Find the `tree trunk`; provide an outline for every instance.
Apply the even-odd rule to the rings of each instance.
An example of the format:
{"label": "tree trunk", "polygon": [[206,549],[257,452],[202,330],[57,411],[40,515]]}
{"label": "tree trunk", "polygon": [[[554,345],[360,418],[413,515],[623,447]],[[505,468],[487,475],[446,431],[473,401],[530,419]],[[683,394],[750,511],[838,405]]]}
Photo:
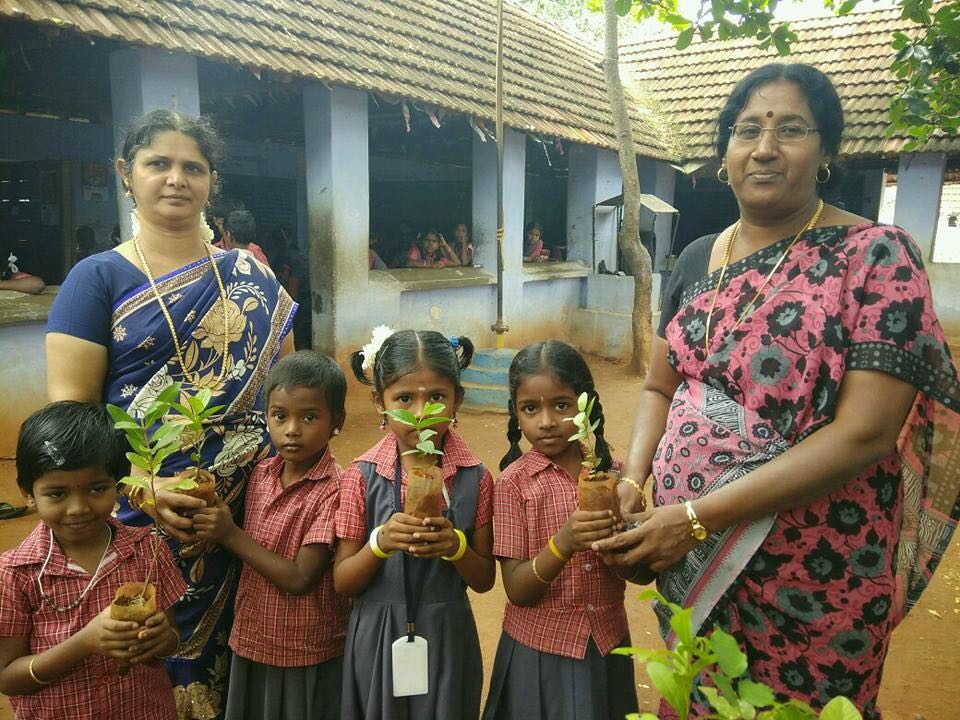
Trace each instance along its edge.
{"label": "tree trunk", "polygon": [[632,315],[632,352],[631,369],[641,376],[645,376],[649,366],[652,340],[652,320],[650,303],[652,288],[652,265],[650,255],[639,239],[640,203],[640,185],[632,129],[625,96],[619,73],[618,44],[618,19],[614,0],[604,0],[605,28],[605,48],[603,66],[606,89],[614,121],[623,186],[623,221],[618,233],[618,243],[635,281]]}

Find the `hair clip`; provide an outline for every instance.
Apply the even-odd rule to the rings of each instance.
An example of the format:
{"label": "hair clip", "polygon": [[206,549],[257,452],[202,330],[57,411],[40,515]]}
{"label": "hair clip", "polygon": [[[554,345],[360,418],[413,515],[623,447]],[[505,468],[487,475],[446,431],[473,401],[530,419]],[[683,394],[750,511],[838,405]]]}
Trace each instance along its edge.
{"label": "hair clip", "polygon": [[60,467],[66,463],[66,460],[60,451],[53,443],[46,439],[43,444],[47,454],[52,460],[56,467]]}
{"label": "hair clip", "polygon": [[459,339],[457,336],[452,336],[448,339],[451,345],[454,349],[455,351],[459,346],[460,344]]}

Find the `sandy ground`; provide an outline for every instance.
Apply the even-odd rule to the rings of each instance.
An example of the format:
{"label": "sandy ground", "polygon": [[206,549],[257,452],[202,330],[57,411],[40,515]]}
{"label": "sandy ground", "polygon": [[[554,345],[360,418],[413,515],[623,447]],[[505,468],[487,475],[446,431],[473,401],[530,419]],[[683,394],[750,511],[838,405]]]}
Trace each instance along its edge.
{"label": "sandy ground", "polygon": [[[921,602],[895,632],[889,652],[880,698],[885,718],[893,720],[913,720],[920,714],[927,720],[952,720],[960,716],[960,711],[955,704],[956,683],[960,675],[960,542],[956,539]],[[615,448],[625,448],[640,384],[623,367],[600,360],[591,360],[607,415],[608,436]],[[375,443],[380,435],[367,390],[351,380],[348,401],[348,418],[343,432],[334,442],[334,451],[342,466]],[[492,414],[476,415],[460,414],[460,430],[472,448],[489,467],[495,468],[507,447],[505,416]],[[485,680],[489,678],[506,599],[498,578],[496,587],[487,594],[472,597],[483,650]],[[633,643],[657,648],[660,642],[651,609],[636,599],[639,589],[628,585],[627,606]],[[35,514],[0,522],[0,550],[16,545],[37,522]],[[0,500],[21,503],[15,483],[12,462],[0,459]],[[643,669],[638,667],[637,678],[641,710],[656,711],[657,700]],[[0,695],[0,720],[9,720],[12,716],[5,699]]]}

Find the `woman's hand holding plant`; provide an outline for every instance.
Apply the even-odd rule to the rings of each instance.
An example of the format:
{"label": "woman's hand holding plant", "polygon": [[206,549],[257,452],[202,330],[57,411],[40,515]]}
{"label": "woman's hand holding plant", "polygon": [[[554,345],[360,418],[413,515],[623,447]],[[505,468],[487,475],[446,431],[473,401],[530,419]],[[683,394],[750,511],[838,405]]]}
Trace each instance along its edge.
{"label": "woman's hand holding plant", "polygon": [[572,513],[565,524],[555,535],[555,542],[559,551],[566,557],[571,557],[574,553],[589,550],[594,542],[607,537],[613,533],[616,523],[612,512],[608,510],[588,511],[578,509]]}
{"label": "woman's hand holding plant", "polygon": [[453,556],[459,550],[460,540],[450,520],[442,516],[435,518],[426,518],[420,521],[422,525],[421,529],[413,534],[414,541],[418,544],[410,546],[407,551],[414,556],[428,559]]}
{"label": "woman's hand holding plant", "polygon": [[201,508],[193,515],[193,526],[198,537],[203,540],[207,540],[222,545],[227,545],[230,539],[239,529],[234,520],[229,506],[218,496],[213,507],[205,507],[200,499],[188,498],[201,503]]}
{"label": "woman's hand holding plant", "polygon": [[[180,486],[183,481],[180,477],[164,477],[154,479],[156,492],[154,512],[150,513],[155,517],[166,532],[181,543],[191,543],[197,540],[194,522],[190,515],[206,506],[203,500],[179,493],[174,490],[166,489],[172,486]],[[149,511],[148,507],[144,504],[144,510]]]}
{"label": "woman's hand holding plant", "polygon": [[651,510],[626,516],[626,522],[639,522],[640,526],[595,542],[591,547],[600,554],[607,565],[627,567],[642,564],[657,574],[673,566],[699,543],[691,534],[691,524],[683,505],[678,504],[658,507]]}

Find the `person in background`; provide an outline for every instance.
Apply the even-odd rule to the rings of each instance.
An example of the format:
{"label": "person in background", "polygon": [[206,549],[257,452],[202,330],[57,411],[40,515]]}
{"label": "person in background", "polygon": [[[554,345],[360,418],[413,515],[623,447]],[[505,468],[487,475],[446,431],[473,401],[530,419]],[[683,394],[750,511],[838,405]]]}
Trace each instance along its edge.
{"label": "person in background", "polygon": [[536,222],[528,222],[524,229],[525,241],[523,262],[541,262],[546,261],[549,257],[549,251],[544,248],[544,244],[542,238],[542,226]]}
{"label": "person in background", "polygon": [[269,249],[273,259],[273,267],[278,280],[290,296],[299,306],[293,325],[296,350],[312,348],[312,299],[310,289],[309,267],[308,258],[301,253],[292,230],[285,225],[277,225],[270,235]]}
{"label": "person in background", "polygon": [[379,233],[371,231],[368,238],[369,249],[368,250],[368,270],[386,270],[387,266],[375,248],[381,239]]}
{"label": "person in background", "polygon": [[9,249],[5,247],[0,253],[0,290],[10,290],[28,294],[39,294],[43,292],[46,286],[42,278],[25,271],[22,258],[26,253],[26,243],[14,243]]}
{"label": "person in background", "polygon": [[269,268],[270,263],[262,248],[254,242],[256,238],[256,224],[252,214],[246,210],[233,210],[227,217],[223,224],[223,246],[225,250],[231,250],[235,248],[247,252]]}
{"label": "person in background", "polygon": [[223,242],[224,226],[226,219],[232,211],[245,209],[244,204],[242,202],[226,197],[220,197],[213,202],[206,212],[207,223],[213,231],[214,237],[212,244],[223,249]]}
{"label": "person in background", "polygon": [[449,245],[442,234],[434,229],[429,229],[420,239],[419,243],[411,246],[407,256],[406,266],[410,268],[420,267],[441,268],[461,265],[461,261],[457,254]]}
{"label": "person in background", "polygon": [[96,237],[93,229],[85,224],[76,228],[75,235],[77,262],[96,253]]}
{"label": "person in background", "polygon": [[455,251],[460,259],[460,264],[465,267],[473,265],[474,255],[474,247],[471,240],[468,226],[461,222],[454,226],[453,234]]}

